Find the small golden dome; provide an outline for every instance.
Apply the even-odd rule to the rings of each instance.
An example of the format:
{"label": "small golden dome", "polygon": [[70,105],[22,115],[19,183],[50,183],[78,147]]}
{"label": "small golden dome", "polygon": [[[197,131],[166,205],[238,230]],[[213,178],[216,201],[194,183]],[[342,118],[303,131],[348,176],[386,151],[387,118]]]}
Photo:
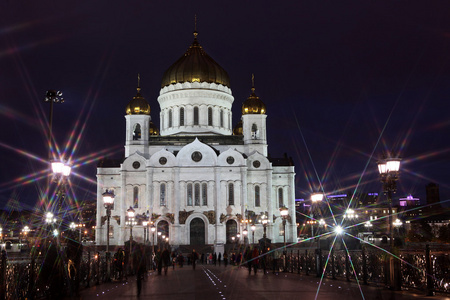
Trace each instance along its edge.
{"label": "small golden dome", "polygon": [[242,115],[249,114],[265,114],[266,112],[266,107],[265,105],[259,98],[255,93],[255,89],[253,86],[251,94],[243,104],[242,107]]}
{"label": "small golden dome", "polygon": [[159,136],[159,130],[156,126],[152,121],[150,121],[149,128],[149,135],[152,136]]}
{"label": "small golden dome", "polygon": [[129,115],[142,114],[146,115],[150,115],[150,107],[149,103],[145,100],[145,98],[141,96],[140,91],[141,90],[138,83],[136,96],[129,102],[126,108],[126,114]]}
{"label": "small golden dome", "polygon": [[171,66],[167,70],[164,74],[162,79],[161,88],[173,84],[187,82],[202,82],[215,83],[230,87],[230,80],[227,72],[207,54],[197,40],[197,32],[194,30],[194,40],[183,56],[179,59]]}
{"label": "small golden dome", "polygon": [[233,131],[233,135],[243,135],[243,124],[241,119],[235,127],[234,127]]}

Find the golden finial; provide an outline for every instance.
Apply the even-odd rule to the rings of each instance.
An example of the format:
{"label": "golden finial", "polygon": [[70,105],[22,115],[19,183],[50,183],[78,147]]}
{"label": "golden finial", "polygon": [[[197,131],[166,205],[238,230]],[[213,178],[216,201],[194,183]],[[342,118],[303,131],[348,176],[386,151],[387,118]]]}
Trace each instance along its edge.
{"label": "golden finial", "polygon": [[198,35],[197,28],[197,17],[195,13],[194,20],[194,31],[193,36],[194,34],[194,39],[196,39]]}
{"label": "golden finial", "polygon": [[252,89],[251,87],[252,92],[253,94],[255,90],[254,79],[254,75],[252,72]]}

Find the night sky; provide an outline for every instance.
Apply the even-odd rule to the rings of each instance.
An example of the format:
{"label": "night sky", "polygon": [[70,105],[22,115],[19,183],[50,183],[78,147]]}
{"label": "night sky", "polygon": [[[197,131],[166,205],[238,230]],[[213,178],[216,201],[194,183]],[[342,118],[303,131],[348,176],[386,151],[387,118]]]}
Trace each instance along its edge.
{"label": "night sky", "polygon": [[62,90],[65,102],[54,106],[53,129],[58,146],[70,158],[74,166],[70,181],[70,194],[78,203],[96,198],[96,164],[101,157],[119,158],[123,156],[125,137],[125,107],[136,93],[137,76],[140,72],[142,94],[151,105],[153,122],[159,126],[159,106],[157,101],[163,72],[184,53],[193,40],[194,18],[196,13],[199,42],[208,54],[228,72],[235,101],[233,107],[233,125],[240,120],[242,102],[250,95],[251,73],[255,74],[256,93],[267,106],[269,154],[280,158],[285,152],[294,159],[296,170],[296,198],[307,198],[322,185],[324,193],[361,192],[382,192],[376,162],[384,151],[391,150],[403,157],[396,198],[411,195],[425,199],[425,186],[431,182],[439,184],[441,201],[450,199],[450,5],[447,1],[144,1],[17,1],[3,0],[0,4],[0,150],[2,161],[0,176],[0,207],[38,208],[39,190],[46,186],[45,172],[48,153],[46,134],[49,104],[42,102],[47,89]]}

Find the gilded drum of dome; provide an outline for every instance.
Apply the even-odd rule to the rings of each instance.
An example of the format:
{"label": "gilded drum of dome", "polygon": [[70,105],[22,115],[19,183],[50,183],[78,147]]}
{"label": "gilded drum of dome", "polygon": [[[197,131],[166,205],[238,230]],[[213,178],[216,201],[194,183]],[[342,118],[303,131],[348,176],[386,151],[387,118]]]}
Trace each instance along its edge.
{"label": "gilded drum of dome", "polygon": [[164,74],[162,79],[161,88],[172,84],[187,82],[202,82],[215,83],[230,87],[230,82],[229,77],[226,71],[209,56],[195,38],[192,44],[181,58],[176,61]]}

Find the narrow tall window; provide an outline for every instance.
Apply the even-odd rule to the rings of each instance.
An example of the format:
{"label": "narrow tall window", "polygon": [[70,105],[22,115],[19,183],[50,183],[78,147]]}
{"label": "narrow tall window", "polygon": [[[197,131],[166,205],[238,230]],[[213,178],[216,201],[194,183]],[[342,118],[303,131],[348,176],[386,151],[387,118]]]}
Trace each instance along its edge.
{"label": "narrow tall window", "polygon": [[160,206],[166,206],[166,186],[163,182],[160,186]]}
{"label": "narrow tall window", "polygon": [[208,109],[208,126],[212,126],[213,124],[213,120],[212,109],[210,106]]}
{"label": "narrow tall window", "polygon": [[194,125],[199,125],[199,109],[198,107],[194,107]]}
{"label": "narrow tall window", "polygon": [[141,138],[141,128],[140,124],[135,124],[133,132],[133,140],[140,140]]}
{"label": "narrow tall window", "polygon": [[194,192],[195,206],[200,206],[200,184],[198,183],[197,182],[194,186]]}
{"label": "narrow tall window", "polygon": [[259,186],[255,186],[255,207],[260,207],[260,188]]}
{"label": "narrow tall window", "polygon": [[231,120],[231,115],[232,114],[228,113],[228,126],[231,131],[232,124],[231,126],[232,123]]}
{"label": "narrow tall window", "polygon": [[139,198],[139,189],[137,186],[133,188],[133,206],[134,208],[138,208]]}
{"label": "narrow tall window", "polygon": [[188,185],[187,183],[187,206],[192,206],[192,196],[193,192],[192,185],[190,182]]}
{"label": "narrow tall window", "polygon": [[228,190],[228,199],[229,205],[234,205],[234,185],[233,183],[229,183],[228,188],[229,192]]}
{"label": "narrow tall window", "polygon": [[185,108],[181,107],[179,112],[180,114],[179,120],[180,126],[184,126],[184,109]]}
{"label": "narrow tall window", "polygon": [[283,196],[283,190],[284,189],[280,188],[278,190],[278,196],[279,206],[280,208],[283,207],[284,203]]}
{"label": "narrow tall window", "polygon": [[220,110],[220,127],[224,127],[224,114],[223,110]]}
{"label": "narrow tall window", "polygon": [[170,108],[169,113],[169,125],[168,126],[169,128],[172,127],[172,111]]}
{"label": "narrow tall window", "polygon": [[207,206],[208,205],[207,200],[207,183],[203,183],[202,186],[202,204],[203,206]]}

